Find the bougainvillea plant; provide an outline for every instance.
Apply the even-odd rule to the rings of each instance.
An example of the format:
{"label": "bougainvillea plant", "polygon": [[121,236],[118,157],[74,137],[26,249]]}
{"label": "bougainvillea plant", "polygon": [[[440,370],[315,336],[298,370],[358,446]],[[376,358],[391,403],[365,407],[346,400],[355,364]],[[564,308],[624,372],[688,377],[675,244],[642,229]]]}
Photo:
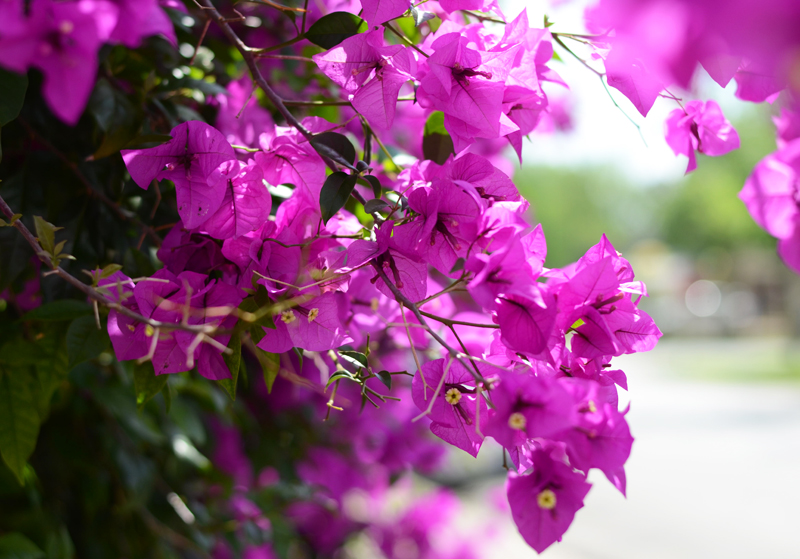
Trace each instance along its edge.
{"label": "bougainvillea plant", "polygon": [[605,236],[578,261],[560,269],[546,267],[545,231],[534,225],[512,179],[506,151],[521,158],[524,138],[564,122],[563,106],[549,102],[547,91],[568,87],[555,70],[572,56],[646,114],[659,96],[677,104],[666,123],[666,142],[696,168],[696,152],[715,157],[738,147],[739,137],[715,102],[679,98],[701,66],[721,85],[735,78],[741,99],[773,102],[783,90],[778,151],[759,164],[741,194],[757,222],[778,238],[786,264],[800,270],[797,247],[798,129],[791,90],[797,86],[800,7],[789,1],[748,2],[603,0],[586,14],[590,34],[556,32],[547,18],[539,29],[524,11],[506,16],[494,1],[331,0],[323,2],[128,0],[0,0],[0,125],[2,129],[0,263],[0,451],[5,465],[0,473],[0,547],[32,557],[311,557],[478,558],[480,533],[459,534],[458,503],[446,489],[417,494],[410,473],[429,477],[448,468],[441,440],[474,457],[483,447],[508,469],[507,502],[521,536],[539,553],[562,538],[591,487],[586,476],[596,468],[623,494],[633,439],[617,394],[628,382],[611,358],[652,349],[662,333],[637,303],[648,294],[629,264]]}

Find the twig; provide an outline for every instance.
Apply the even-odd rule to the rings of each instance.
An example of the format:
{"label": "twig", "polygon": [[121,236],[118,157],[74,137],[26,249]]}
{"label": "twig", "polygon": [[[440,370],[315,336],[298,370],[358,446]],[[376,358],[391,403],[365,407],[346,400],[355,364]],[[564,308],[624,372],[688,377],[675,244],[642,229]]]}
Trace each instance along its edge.
{"label": "twig", "polygon": [[[207,324],[191,325],[185,325],[160,321],[149,318],[127,308],[106,296],[96,289],[84,283],[60,267],[54,267],[50,255],[42,250],[37,239],[21,221],[17,220],[13,225],[33,249],[39,259],[47,266],[52,269],[51,273],[58,276],[93,300],[128,317],[157,329],[164,330],[181,330],[197,334],[214,334],[219,330],[216,326]],[[15,214],[0,195],[0,211],[10,220]]]}
{"label": "twig", "polygon": [[[378,274],[399,302],[414,313],[418,321],[437,342],[453,357],[459,360],[466,369],[471,371],[469,367],[464,363],[463,358],[466,357],[473,359],[472,357],[457,351],[441,338],[427,323],[424,317],[415,304],[406,297],[389,279],[379,264],[372,260],[371,264],[376,270]],[[481,374],[473,375],[478,382],[487,383]]]}
{"label": "twig", "polygon": [[424,57],[428,58],[431,56],[421,49],[409,39],[399,31],[394,28],[389,22],[383,24],[385,28],[389,30],[403,41],[408,46],[412,48],[424,56]]}

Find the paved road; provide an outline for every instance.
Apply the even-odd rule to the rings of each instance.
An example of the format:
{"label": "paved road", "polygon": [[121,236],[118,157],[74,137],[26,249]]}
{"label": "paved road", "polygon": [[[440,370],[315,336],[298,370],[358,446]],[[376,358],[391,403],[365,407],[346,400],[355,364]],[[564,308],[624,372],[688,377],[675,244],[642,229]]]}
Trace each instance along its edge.
{"label": "paved road", "polygon": [[[601,475],[589,479],[596,483],[563,541],[542,554],[547,559],[800,559],[800,383],[787,381],[753,382],[729,382],[694,380],[688,369],[713,367],[715,362],[728,367],[757,367],[769,359],[774,374],[784,363],[781,342],[730,340],[711,344],[676,342],[662,344],[654,353],[621,358],[618,364],[627,371],[634,404],[628,417],[636,440],[628,466],[628,500],[621,497]],[[488,559],[511,559],[535,557],[505,515],[492,513],[488,503],[494,482],[464,493],[469,511],[465,522],[496,523],[498,532],[482,555]],[[725,375],[710,370],[717,379]]]}

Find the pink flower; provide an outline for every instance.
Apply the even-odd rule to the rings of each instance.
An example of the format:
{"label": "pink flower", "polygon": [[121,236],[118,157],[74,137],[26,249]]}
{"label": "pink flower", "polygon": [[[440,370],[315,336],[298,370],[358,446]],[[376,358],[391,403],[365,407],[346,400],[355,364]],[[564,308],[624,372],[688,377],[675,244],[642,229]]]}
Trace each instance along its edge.
{"label": "pink flower", "polygon": [[665,123],[665,135],[668,144],[676,155],[686,155],[689,159],[687,174],[697,168],[695,151],[711,156],[720,156],[739,148],[739,138],[735,129],[725,118],[718,104],[713,99],[705,102],[699,101],[691,101],[686,104],[685,110],[677,109],[671,112]]}

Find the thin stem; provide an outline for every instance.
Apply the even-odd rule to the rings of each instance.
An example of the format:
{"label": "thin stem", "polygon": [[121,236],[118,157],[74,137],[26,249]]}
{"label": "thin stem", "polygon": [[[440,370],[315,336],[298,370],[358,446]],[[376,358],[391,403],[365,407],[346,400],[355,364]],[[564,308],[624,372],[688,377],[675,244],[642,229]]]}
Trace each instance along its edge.
{"label": "thin stem", "polygon": [[255,56],[259,58],[273,59],[284,60],[293,60],[305,62],[314,62],[311,58],[300,56],[293,55],[289,55],[271,54],[266,53],[262,54],[256,54]]}
{"label": "thin stem", "polygon": [[413,340],[411,336],[409,325],[406,319],[405,313],[405,309],[404,305],[400,302],[400,307],[403,324],[405,328],[412,353],[417,369],[423,382],[424,395],[427,399],[427,389],[429,388],[423,374],[422,373],[419,359],[417,355]]}
{"label": "thin stem", "polygon": [[427,58],[431,55],[429,55],[421,49],[408,38],[404,35],[398,30],[394,28],[389,22],[383,24],[385,28],[389,30],[403,41],[408,46],[412,48]]}
{"label": "thin stem", "polygon": [[442,317],[420,310],[420,313],[424,316],[428,317],[448,326],[449,327],[453,325],[460,325],[473,327],[480,328],[486,328],[499,329],[501,326],[494,324],[488,324],[474,323],[450,319]]}
{"label": "thin stem", "polygon": [[421,306],[428,302],[457,289],[462,280],[460,279],[453,283],[443,289],[439,292],[424,299],[416,303],[419,306]]}
{"label": "thin stem", "polygon": [[438,395],[444,383],[446,377],[453,362],[453,358],[451,356],[448,360],[443,372],[443,374],[426,410],[419,415],[412,419],[412,422],[415,422],[422,418],[430,413]]}
{"label": "thin stem", "polygon": [[[415,304],[406,297],[388,278],[380,265],[373,260],[370,262],[386,285],[394,295],[398,302],[411,310],[414,314],[419,322],[427,331],[450,355],[459,360],[466,369],[471,370],[463,361],[464,357],[471,357],[455,350],[431,328]],[[477,382],[487,382],[479,373],[478,375],[474,375]]]}
{"label": "thin stem", "polygon": [[338,100],[285,100],[284,104],[288,106],[347,106],[351,105],[350,101]]}
{"label": "thin stem", "polygon": [[460,10],[465,14],[473,17],[482,22],[486,21],[505,25],[508,23],[503,20],[487,16],[468,10]]}
{"label": "thin stem", "polygon": [[619,105],[613,97],[604,79],[606,75],[591,66],[574,52],[559,38],[557,34],[553,34],[553,37],[557,44],[558,44],[576,59],[584,66],[598,76],[604,89],[616,108],[620,110],[626,118],[628,120],[634,125],[646,146],[646,141],[641,130],[640,125],[635,122]]}
{"label": "thin stem", "polygon": [[256,55],[266,53],[285,48],[305,39],[304,33],[294,38],[274,46],[270,47],[261,48],[255,49],[251,48],[250,51]]}

